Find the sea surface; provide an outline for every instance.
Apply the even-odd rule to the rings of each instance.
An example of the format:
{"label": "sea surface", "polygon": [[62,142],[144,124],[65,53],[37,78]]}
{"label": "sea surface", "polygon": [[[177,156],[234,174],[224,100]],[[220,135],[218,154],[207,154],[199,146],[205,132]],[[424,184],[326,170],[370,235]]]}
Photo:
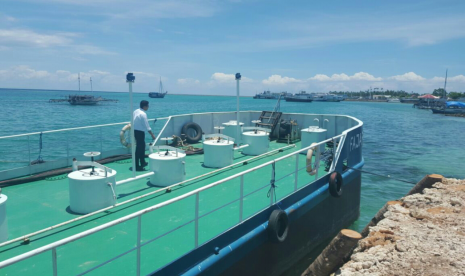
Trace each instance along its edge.
{"label": "sea surface", "polygon": [[[410,190],[412,184],[394,180],[399,179],[416,183],[427,174],[436,173],[455,178],[465,178],[465,118],[448,117],[440,115],[433,115],[431,111],[414,109],[411,104],[352,102],[325,102],[297,103],[282,101],[281,112],[339,114],[354,116],[363,122],[364,139],[363,148],[365,163],[363,170],[390,177],[390,178],[363,173],[362,186],[361,215],[351,228],[361,230],[386,201],[402,197]],[[205,112],[234,111],[236,107],[236,98],[223,96],[168,95],[163,99],[150,99],[146,93],[135,93],[133,97],[134,107],[129,107],[129,93],[93,92],[93,95],[111,99],[118,99],[119,103],[104,103],[94,106],[72,106],[67,103],[49,103],[48,99],[59,98],[78,92],[62,91],[22,90],[0,89],[0,137],[19,134],[129,121],[133,109],[137,108],[140,101],[145,99],[151,103],[147,113],[150,119],[179,114]],[[95,142],[97,150],[114,148],[119,145],[119,133],[122,125],[98,128],[92,131],[72,131],[64,137],[62,133],[42,135],[42,151],[40,152],[40,135],[34,135],[8,139],[0,139],[0,170],[16,167],[35,159],[40,155],[45,159],[64,155],[83,154],[79,147],[80,143]],[[277,100],[255,100],[249,97],[241,97],[240,102],[241,110],[273,110]],[[152,125],[155,132],[159,131],[164,123],[163,119]],[[66,139],[73,146],[67,147]]]}

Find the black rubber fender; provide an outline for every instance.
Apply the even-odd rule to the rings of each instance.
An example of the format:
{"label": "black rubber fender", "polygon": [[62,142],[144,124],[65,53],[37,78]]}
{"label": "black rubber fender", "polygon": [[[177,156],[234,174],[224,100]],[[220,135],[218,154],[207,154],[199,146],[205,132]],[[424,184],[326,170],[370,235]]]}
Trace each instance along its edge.
{"label": "black rubber fender", "polygon": [[332,172],[329,179],[329,191],[331,195],[332,196],[337,198],[342,196],[343,190],[343,179],[340,173],[335,171],[336,172]]}
{"label": "black rubber fender", "polygon": [[269,218],[267,230],[270,241],[274,243],[278,243],[283,242],[287,238],[289,227],[289,220],[286,212],[282,210],[274,210],[271,214]]}
{"label": "black rubber fender", "polygon": [[[181,133],[184,134],[188,143],[193,144],[199,142],[202,137],[202,131],[201,127],[197,124],[193,122],[187,122],[182,128]],[[193,129],[196,133],[196,135],[194,136],[190,136],[188,133],[189,128],[190,129]]]}

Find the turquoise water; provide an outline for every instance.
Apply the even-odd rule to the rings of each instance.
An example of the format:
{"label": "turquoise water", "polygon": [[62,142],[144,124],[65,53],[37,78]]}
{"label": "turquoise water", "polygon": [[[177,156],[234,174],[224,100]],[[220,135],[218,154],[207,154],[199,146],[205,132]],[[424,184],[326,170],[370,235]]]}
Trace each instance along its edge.
{"label": "turquoise water", "polygon": [[[331,103],[318,102],[306,103],[281,102],[282,112],[340,114],[353,116],[364,122],[364,136],[363,153],[365,160],[364,170],[417,183],[426,174],[437,173],[448,177],[465,178],[465,149],[463,145],[465,130],[465,118],[447,117],[433,114],[429,111],[415,109],[409,104],[347,102]],[[48,103],[49,99],[62,97],[68,95],[70,91],[50,91],[12,90],[2,89],[0,93],[0,108],[2,115],[0,122],[0,136],[19,134],[49,130],[130,121],[129,97],[128,93],[94,93],[94,95],[112,99],[119,99],[119,103],[105,103],[95,106],[72,106],[66,103]],[[143,98],[151,103],[148,112],[149,118],[164,117],[171,115],[201,112],[234,111],[236,107],[235,97],[175,95],[168,95],[163,99],[149,99],[146,93],[140,94],[135,93],[134,97],[135,109]],[[386,201],[399,198],[406,194],[412,185],[394,180],[363,173],[362,188],[361,217],[352,227],[360,231]],[[90,132],[76,131],[66,137],[56,134],[44,135],[42,156],[45,160],[64,155],[83,154],[77,148],[66,148],[65,138],[73,144],[95,142],[97,150],[114,148],[119,145],[119,132],[122,126],[116,126]],[[0,140],[0,166],[0,170],[20,165],[6,161],[15,161],[20,155],[25,163],[38,156],[38,134],[28,140],[24,138]],[[256,100],[244,97],[241,101],[241,110],[273,110],[276,100]],[[156,122],[153,127],[156,132],[163,126],[164,122]],[[27,152],[27,143],[37,146],[31,153]]]}

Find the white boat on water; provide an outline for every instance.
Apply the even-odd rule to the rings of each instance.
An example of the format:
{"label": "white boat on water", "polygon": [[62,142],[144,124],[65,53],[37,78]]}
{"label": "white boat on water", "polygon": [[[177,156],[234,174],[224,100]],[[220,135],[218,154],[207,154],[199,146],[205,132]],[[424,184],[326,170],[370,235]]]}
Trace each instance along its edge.
{"label": "white boat on water", "polygon": [[391,103],[400,103],[400,100],[397,98],[391,98],[393,99],[389,99],[388,102]]}

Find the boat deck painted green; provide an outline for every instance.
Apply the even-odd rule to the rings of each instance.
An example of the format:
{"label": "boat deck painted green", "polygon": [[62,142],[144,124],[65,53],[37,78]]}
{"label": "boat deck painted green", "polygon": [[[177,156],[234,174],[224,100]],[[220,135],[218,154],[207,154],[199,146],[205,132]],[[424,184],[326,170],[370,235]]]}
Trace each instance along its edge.
{"label": "boat deck painted green", "polygon": [[[78,217],[69,210],[68,180],[65,174],[58,177],[4,188],[2,192],[8,196],[7,212],[9,229],[9,240]],[[141,273],[145,275],[163,266],[194,249],[194,222],[187,223],[195,218],[195,196],[191,196],[142,216],[141,244],[158,237],[157,239],[141,248]],[[0,248],[0,262],[7,259],[103,224],[175,197],[300,149],[300,142],[294,147],[236,166],[173,188],[170,193],[160,192],[124,205],[119,206],[84,219],[32,237],[29,244],[14,243]],[[136,246],[138,220],[136,218],[57,248],[58,275],[76,275],[119,255]],[[205,242],[239,223],[239,201],[234,202],[219,210],[212,211],[240,197],[240,179],[236,178],[227,182],[202,192],[199,196],[199,214],[204,216],[199,221],[199,245]],[[244,219],[269,206],[270,202],[268,195],[272,170],[270,165],[244,176],[244,196],[262,187],[262,189],[244,198]],[[0,275],[52,275],[52,252],[48,251],[0,270]],[[295,171],[296,156],[276,162],[276,199],[281,199],[294,191],[295,174],[284,176]],[[90,275],[134,275],[136,270],[136,250],[91,272]],[[161,188],[150,185],[148,177],[128,184],[117,186],[116,191],[119,203]],[[204,155],[191,155],[186,157],[186,180],[216,170],[202,166]],[[131,159],[105,164],[117,172],[116,181],[132,177]],[[303,168],[298,174],[298,188],[315,180],[315,176],[309,176]],[[254,156],[246,156],[236,151],[234,163],[244,161]],[[287,146],[287,144],[270,142],[270,150]],[[299,169],[305,166],[305,155],[299,153]],[[319,177],[326,174],[322,162],[318,173]],[[170,234],[162,235],[174,229]],[[136,172],[142,174],[148,172]]]}

